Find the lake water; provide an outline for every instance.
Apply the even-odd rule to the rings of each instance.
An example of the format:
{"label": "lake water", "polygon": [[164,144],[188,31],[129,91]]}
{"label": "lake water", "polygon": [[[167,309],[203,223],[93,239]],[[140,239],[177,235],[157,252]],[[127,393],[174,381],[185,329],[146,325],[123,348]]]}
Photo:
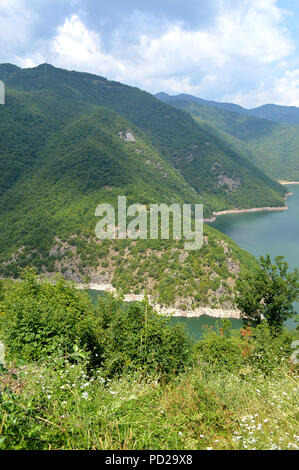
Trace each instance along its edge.
{"label": "lake water", "polygon": [[[250,252],[258,258],[262,255],[270,254],[272,258],[281,255],[285,257],[290,269],[299,268],[299,185],[290,185],[286,188],[295,195],[288,197],[287,204],[289,210],[280,212],[262,212],[238,214],[231,214],[217,217],[216,221],[211,225],[229,236],[242,248]],[[286,322],[287,326],[292,329],[296,327],[295,320],[291,319]],[[299,313],[299,303],[294,303],[295,310]]]}
{"label": "lake water", "polygon": [[[262,255],[269,253],[272,259],[276,256],[280,255],[284,256],[289,265],[289,269],[299,268],[299,185],[290,185],[286,188],[295,195],[288,197],[287,203],[289,210],[280,212],[263,212],[236,214],[229,214],[217,217],[216,222],[209,224],[215,228],[226,234],[238,244],[242,248],[250,252],[258,258]],[[205,316],[198,318],[176,318],[172,321],[181,321],[185,324],[191,335],[197,339],[201,336],[204,325],[212,325],[217,328],[217,319]],[[288,328],[293,329],[297,327],[294,319],[290,319],[285,323]],[[240,328],[241,324],[241,320],[232,320],[233,328]],[[295,310],[299,313],[299,303],[294,303]]]}
{"label": "lake water", "polygon": [[[290,269],[299,268],[299,185],[290,185],[286,188],[295,195],[288,197],[287,204],[290,210],[279,212],[263,212],[236,214],[230,214],[217,217],[216,221],[210,225],[226,234],[238,244],[242,248],[252,253],[257,258],[262,255],[270,254],[272,259],[276,256],[280,255],[284,256],[289,265]],[[201,338],[204,326],[212,326],[217,329],[219,326],[219,320],[215,318],[207,316],[202,316],[198,318],[192,318],[176,317],[171,320],[173,323],[180,322],[184,323],[193,338],[197,340]],[[233,328],[238,329],[242,326],[242,321],[235,319],[231,320]],[[286,322],[286,326],[292,330],[296,327],[295,319],[291,319]],[[94,291],[92,294],[94,301],[100,293]],[[295,303],[296,312],[299,312],[299,303]]]}

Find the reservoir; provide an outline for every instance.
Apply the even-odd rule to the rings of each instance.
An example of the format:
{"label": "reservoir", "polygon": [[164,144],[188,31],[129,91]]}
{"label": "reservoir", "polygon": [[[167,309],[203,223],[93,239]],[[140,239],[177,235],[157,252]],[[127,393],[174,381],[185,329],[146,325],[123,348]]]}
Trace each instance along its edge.
{"label": "reservoir", "polygon": [[[277,256],[281,255],[285,257],[290,269],[299,268],[299,185],[288,185],[287,190],[295,194],[287,198],[288,211],[257,212],[234,214],[229,214],[218,216],[215,222],[210,224],[213,227],[226,234],[242,248],[248,251],[258,258],[262,255],[270,254],[272,260]],[[184,323],[191,336],[196,340],[202,338],[203,328],[213,326],[216,330],[220,328],[220,321],[216,318],[204,315],[198,318],[175,317],[170,321],[173,323],[180,322]],[[237,329],[242,328],[242,321],[237,319],[232,319],[232,328]],[[290,319],[286,322],[286,326],[291,329],[297,328],[294,319]],[[92,291],[90,293],[94,301],[95,301],[100,292]],[[295,309],[299,314],[299,303],[294,303]]]}
{"label": "reservoir", "polygon": [[[258,258],[262,255],[270,254],[272,260],[278,255],[284,256],[289,266],[289,269],[299,268],[299,185],[286,185],[288,191],[295,194],[287,198],[288,211],[274,212],[257,212],[234,214],[229,214],[218,216],[215,222],[210,224],[213,227],[226,234],[242,248],[248,251]],[[213,325],[217,328],[218,321],[214,318],[203,316],[199,318],[176,318],[172,321],[180,321],[184,323],[193,337],[197,339],[201,336],[203,325]],[[291,329],[297,328],[294,319],[290,319],[286,322],[286,326]],[[243,323],[239,320],[232,320],[232,324],[234,328],[240,328]],[[299,303],[294,303],[295,310],[299,314]]]}

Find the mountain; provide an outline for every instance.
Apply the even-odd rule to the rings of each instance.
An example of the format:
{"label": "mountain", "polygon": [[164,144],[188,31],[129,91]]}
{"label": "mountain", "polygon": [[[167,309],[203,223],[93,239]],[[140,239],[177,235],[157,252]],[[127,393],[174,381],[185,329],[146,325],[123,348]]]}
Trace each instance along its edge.
{"label": "mountain", "polygon": [[294,106],[284,106],[272,104],[266,104],[255,108],[249,109],[243,107],[232,103],[226,103],[202,99],[188,94],[182,94],[171,96],[163,92],[161,92],[155,95],[161,101],[170,103],[174,100],[180,101],[191,102],[202,106],[211,107],[236,113],[243,115],[254,116],[259,118],[273,121],[282,124],[299,125],[299,108]]}
{"label": "mountain", "polygon": [[255,116],[260,118],[267,119],[280,123],[285,124],[295,125],[299,125],[299,108],[294,106],[283,106],[271,104],[268,104],[249,110],[251,115]]}
{"label": "mountain", "polygon": [[193,308],[200,304],[218,305],[232,302],[232,286],[241,269],[254,265],[254,258],[242,251],[230,240],[211,228],[206,226],[204,247],[198,252],[185,253],[182,241],[162,240],[133,240],[97,241],[94,232],[96,223],[95,208],[102,202],[116,204],[118,195],[126,195],[129,203],[204,203],[205,216],[211,215],[213,210],[283,205],[285,189],[268,177],[251,162],[245,150],[213,129],[197,123],[189,114],[164,103],[144,91],[93,75],[58,69],[47,64],[31,69],[22,69],[8,64],[0,65],[0,78],[6,84],[6,104],[0,107],[0,205],[1,209],[0,232],[0,273],[4,276],[18,276],[19,268],[32,265],[48,275],[60,272],[77,282],[87,280],[110,283],[126,292],[142,292],[146,288],[163,303]]}
{"label": "mountain", "polygon": [[299,127],[285,124],[281,124],[267,119],[263,119],[241,113],[233,112],[208,105],[202,105],[195,96],[192,102],[190,95],[188,100],[180,99],[180,95],[172,97],[163,93],[160,98],[171,104],[179,109],[189,112],[193,117],[196,117],[201,126],[204,126],[204,122],[208,123],[227,133],[241,141],[247,145],[247,154],[249,158],[267,174],[272,178],[291,181],[299,181]]}
{"label": "mountain", "polygon": [[[219,144],[215,144],[206,130],[197,125],[189,115],[163,103],[147,93],[140,90],[93,75],[75,72],[70,72],[47,65],[43,65],[32,69],[18,70],[7,75],[7,66],[5,66],[5,81],[7,89],[12,89],[32,94],[36,97],[45,97],[45,92],[54,94],[62,102],[67,99],[69,108],[79,104],[83,106],[103,106],[121,115],[136,126],[144,133],[148,140],[169,164],[179,171],[185,180],[201,198],[205,205],[205,214],[209,215],[214,210],[219,210],[236,207],[255,207],[269,205],[277,206],[283,203],[283,189],[277,184],[268,178],[249,161],[231,151],[224,152]],[[232,186],[220,183],[226,180],[233,180]],[[218,169],[215,175],[215,163]]]}
{"label": "mountain", "polygon": [[224,103],[215,101],[207,100],[187,94],[182,94],[171,96],[163,92],[161,92],[155,95],[158,99],[164,102],[168,102],[171,104],[172,100],[176,99],[175,100],[195,103],[199,105],[217,108],[241,114],[248,114],[246,109],[238,105],[231,103]]}

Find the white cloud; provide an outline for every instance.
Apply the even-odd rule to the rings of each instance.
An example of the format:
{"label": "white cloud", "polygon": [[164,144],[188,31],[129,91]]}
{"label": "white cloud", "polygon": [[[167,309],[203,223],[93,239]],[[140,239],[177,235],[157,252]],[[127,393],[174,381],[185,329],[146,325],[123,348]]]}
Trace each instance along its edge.
{"label": "white cloud", "polygon": [[73,15],[69,18],[67,18],[64,24],[58,28],[57,35],[52,42],[50,51],[52,56],[57,64],[65,66],[76,67],[82,70],[98,73],[113,75],[122,70],[122,64],[115,59],[111,55],[103,53],[100,35],[93,31],[88,30],[87,28],[77,15]]}
{"label": "white cloud", "polygon": [[261,82],[257,88],[246,93],[229,94],[224,97],[226,101],[232,101],[246,107],[254,107],[262,105],[266,103],[271,103],[289,106],[299,106],[299,69],[287,70],[280,78],[271,77],[265,85],[265,82]]}
{"label": "white cloud", "polygon": [[15,57],[16,51],[20,46],[24,47],[26,44],[30,47],[32,25],[37,19],[37,15],[33,12],[27,9],[23,0],[1,0],[0,7],[0,31],[1,53],[6,60],[9,58]]}
{"label": "white cloud", "polygon": [[[89,29],[78,13],[67,17],[61,25],[57,27],[55,35],[46,42],[39,42],[36,50],[32,53],[16,58],[20,66],[32,66],[47,61],[57,66],[95,73],[155,92],[162,90],[171,93],[185,92],[212,98],[230,98],[234,101],[249,105],[271,97],[289,102],[297,99],[296,87],[298,78],[295,72],[286,71],[279,79],[266,80],[262,77],[276,75],[282,61],[286,61],[295,48],[283,23],[284,13],[277,6],[276,0],[244,0],[237,2],[230,0],[218,0],[218,9],[213,22],[204,28],[188,29],[181,23],[165,24],[159,35],[147,34],[131,31],[128,39],[121,28],[117,28],[109,43],[109,50],[105,49],[100,32]],[[17,6],[23,6],[22,0],[1,0],[0,15],[1,9],[11,16]],[[29,33],[30,15],[28,12],[18,30],[17,41],[21,41],[23,36]],[[243,92],[250,87],[254,92]]]}

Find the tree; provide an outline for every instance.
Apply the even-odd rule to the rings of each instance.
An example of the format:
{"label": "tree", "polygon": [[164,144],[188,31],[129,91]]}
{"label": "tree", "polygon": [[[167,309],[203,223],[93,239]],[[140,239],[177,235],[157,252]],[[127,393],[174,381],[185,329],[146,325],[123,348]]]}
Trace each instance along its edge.
{"label": "tree", "polygon": [[299,296],[299,273],[296,268],[292,273],[288,272],[288,265],[283,256],[279,256],[275,258],[275,263],[273,265],[269,254],[265,257],[261,256],[258,267],[254,270],[247,273],[238,280],[236,284],[236,303],[241,312],[241,316],[246,324],[256,326],[264,320],[268,323],[272,330],[279,331],[282,327],[284,321],[294,315],[293,302],[297,300]]}
{"label": "tree", "polygon": [[107,375],[112,376],[116,374],[126,373],[136,369],[141,370],[145,373],[157,373],[164,377],[183,371],[192,361],[192,343],[190,338],[186,333],[182,324],[171,325],[168,318],[158,314],[149,304],[147,298],[140,302],[125,303],[110,296],[99,296],[98,313],[102,327],[105,332],[104,357],[104,368]]}
{"label": "tree", "polygon": [[7,356],[9,360],[17,360],[21,359],[29,362],[38,361],[53,354],[72,355],[75,345],[90,353],[90,361],[92,365],[99,362],[102,354],[101,345],[101,335],[94,309],[87,294],[77,289],[74,289],[72,285],[61,278],[53,282],[47,280],[39,281],[34,269],[26,269],[23,274],[23,282],[19,282],[7,289],[0,305],[0,309],[3,313],[0,317],[0,333],[6,347]]}

